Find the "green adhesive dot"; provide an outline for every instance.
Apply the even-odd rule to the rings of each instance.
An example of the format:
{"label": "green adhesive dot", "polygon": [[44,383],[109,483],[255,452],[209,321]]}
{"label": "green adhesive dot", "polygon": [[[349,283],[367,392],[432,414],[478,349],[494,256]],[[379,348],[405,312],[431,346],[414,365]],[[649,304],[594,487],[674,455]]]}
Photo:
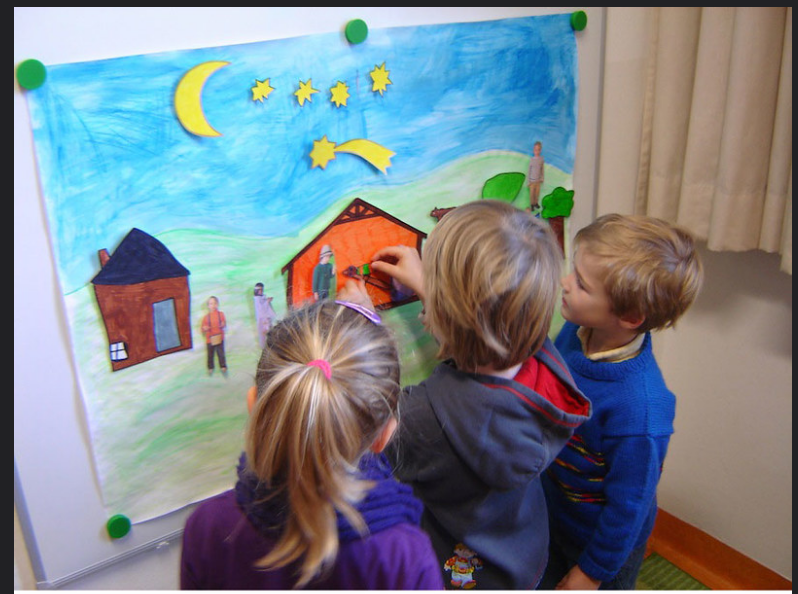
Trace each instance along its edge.
{"label": "green adhesive dot", "polygon": [[346,39],[353,44],[358,44],[363,42],[366,38],[368,34],[368,25],[361,19],[353,19],[347,23],[345,30]]}
{"label": "green adhesive dot", "polygon": [[106,526],[109,536],[114,539],[122,538],[130,531],[131,525],[130,519],[121,514],[117,514],[108,519]]}
{"label": "green adhesive dot", "polygon": [[28,59],[19,64],[17,68],[17,78],[20,86],[25,89],[32,90],[38,88],[44,83],[46,76],[46,68],[40,61],[33,59]]}
{"label": "green adhesive dot", "polygon": [[580,31],[586,28],[587,22],[587,16],[585,12],[580,10],[572,13],[570,19],[572,28],[577,31]]}

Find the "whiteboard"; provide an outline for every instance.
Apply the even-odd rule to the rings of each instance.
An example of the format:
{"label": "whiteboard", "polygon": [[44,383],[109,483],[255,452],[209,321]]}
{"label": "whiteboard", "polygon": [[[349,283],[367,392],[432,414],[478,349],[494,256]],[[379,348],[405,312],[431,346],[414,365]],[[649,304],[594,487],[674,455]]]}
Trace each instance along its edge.
{"label": "whiteboard", "polygon": [[[165,542],[177,541],[192,506],[135,526],[126,537],[113,541],[105,530],[106,517],[94,468],[82,400],[78,387],[60,288],[56,276],[44,208],[37,175],[30,124],[24,93],[15,83],[14,98],[15,143],[14,148],[14,426],[15,500],[39,588],[58,587],[124,559],[150,551]],[[46,65],[251,42],[320,33],[341,32],[349,19],[362,18],[372,28],[476,21],[586,10],[589,26],[577,34],[579,58],[579,100],[578,139],[573,177],[576,203],[570,222],[571,233],[593,219],[595,210],[605,17],[604,8],[461,8],[230,8],[14,8],[14,64],[33,57]]]}

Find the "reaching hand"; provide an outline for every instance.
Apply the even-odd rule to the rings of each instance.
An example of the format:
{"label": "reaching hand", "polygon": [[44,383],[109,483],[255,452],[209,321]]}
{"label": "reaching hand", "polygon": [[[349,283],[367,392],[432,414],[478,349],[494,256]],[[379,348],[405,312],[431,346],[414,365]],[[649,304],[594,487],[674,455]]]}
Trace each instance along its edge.
{"label": "reaching hand", "polygon": [[336,293],[336,300],[346,301],[360,305],[369,309],[375,312],[375,308],[366,288],[365,283],[362,279],[353,279],[349,278],[345,283],[343,287]]}
{"label": "reaching hand", "polygon": [[397,245],[383,248],[374,255],[371,268],[389,275],[416,293],[423,302],[424,299],[423,272],[421,259],[417,250],[406,245]]}

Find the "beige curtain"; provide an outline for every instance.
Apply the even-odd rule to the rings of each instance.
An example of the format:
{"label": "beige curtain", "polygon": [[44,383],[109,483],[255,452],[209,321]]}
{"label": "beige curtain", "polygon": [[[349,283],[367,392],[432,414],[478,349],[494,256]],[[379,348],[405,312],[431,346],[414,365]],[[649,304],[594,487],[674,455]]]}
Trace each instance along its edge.
{"label": "beige curtain", "polygon": [[714,250],[740,251],[758,249],[782,254],[782,269],[792,275],[792,208],[792,50],[791,7],[715,7],[653,8],[650,56],[648,65],[639,175],[635,211],[669,220],[687,228]]}

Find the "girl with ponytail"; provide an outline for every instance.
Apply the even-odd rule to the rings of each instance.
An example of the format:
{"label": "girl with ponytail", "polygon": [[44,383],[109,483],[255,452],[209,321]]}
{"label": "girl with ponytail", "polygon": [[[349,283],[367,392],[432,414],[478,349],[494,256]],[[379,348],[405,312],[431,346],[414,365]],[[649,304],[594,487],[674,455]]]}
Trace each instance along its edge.
{"label": "girl with ponytail", "polygon": [[186,523],[181,570],[182,589],[442,589],[442,577],[428,537],[419,527],[422,507],[409,488],[396,481],[382,452],[397,426],[397,406],[400,389],[398,351],[392,335],[375,312],[349,302],[325,300],[292,312],[270,330],[257,370],[255,385],[247,394],[250,416],[236,487],[201,504]]}

